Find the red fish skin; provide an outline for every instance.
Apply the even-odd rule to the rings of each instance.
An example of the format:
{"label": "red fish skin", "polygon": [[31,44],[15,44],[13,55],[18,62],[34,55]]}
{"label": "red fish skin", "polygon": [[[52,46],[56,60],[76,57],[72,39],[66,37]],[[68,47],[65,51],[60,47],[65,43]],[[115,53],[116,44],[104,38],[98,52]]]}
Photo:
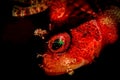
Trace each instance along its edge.
{"label": "red fish skin", "polygon": [[[103,37],[102,44],[104,46],[108,44],[112,44],[115,43],[118,38],[118,36],[117,23],[115,22],[116,21],[111,18],[107,16],[100,16],[98,20],[97,21],[100,28],[100,30],[102,34]],[[108,21],[107,22],[107,20],[108,20]]]}
{"label": "red fish skin", "polygon": [[99,52],[101,48],[101,44],[102,38],[100,30],[99,32],[99,27],[95,24],[96,22],[97,21],[93,20],[92,21],[85,23],[82,25],[81,25],[78,27],[71,30],[72,38],[72,42],[69,50],[63,53],[61,53],[61,55],[56,54],[58,53],[54,53],[48,50],[45,54],[43,63],[45,72],[50,75],[59,75],[65,73],[67,73],[67,71],[69,68],[75,70],[73,69],[77,69],[77,68],[86,64],[91,63],[96,55],[98,55]]}
{"label": "red fish skin", "polygon": [[[111,23],[110,24],[101,22],[107,19],[109,18],[107,16],[101,17],[101,15],[98,19],[89,21],[81,25],[76,28],[71,29],[72,40],[71,40],[72,42],[69,50],[65,52],[60,55],[57,55],[57,53],[53,53],[48,51],[48,52],[45,53],[46,57],[44,57],[44,59],[43,64],[45,65],[44,69],[47,75],[58,75],[66,73],[68,73],[69,68],[73,70],[78,68],[84,65],[86,65],[92,63],[95,57],[98,57],[100,53],[100,50],[106,45],[110,43],[114,43],[117,39],[118,37],[117,30],[117,26],[115,22],[115,21],[110,18],[109,19]],[[62,63],[68,61],[66,60],[70,61],[65,65],[62,65],[65,63]]]}
{"label": "red fish skin", "polygon": [[[113,43],[117,40],[118,36],[117,31],[117,25],[116,21],[105,12],[106,13],[100,14],[98,14],[97,18],[84,23],[75,28],[72,28],[70,31],[72,37],[71,42],[70,49],[64,52],[59,55],[58,53],[52,52],[48,50],[45,53],[43,59],[43,69],[44,69],[46,74],[49,75],[59,75],[63,74],[68,73],[71,71],[81,67],[82,66],[89,64],[93,62],[95,57],[99,57],[100,52],[103,47],[108,44]],[[51,21],[53,21],[53,23],[58,23],[67,20],[67,17],[64,15],[59,18],[58,17],[61,12],[63,10],[60,10],[60,12],[58,11],[59,14],[54,14],[57,13],[53,11],[50,15],[51,17]],[[57,36],[58,34],[54,35]],[[66,14],[69,15],[69,13]],[[66,11],[66,8],[65,9]]]}
{"label": "red fish skin", "polygon": [[[66,5],[66,2],[64,2],[64,1],[62,2],[62,1],[56,1],[51,3],[52,6],[50,6],[50,14],[49,15],[50,15],[50,20],[51,22],[56,23],[58,24],[61,25],[61,23],[64,23],[68,19],[70,13],[70,11]],[[58,5],[60,5],[58,6]],[[60,23],[60,24],[59,23]]]}

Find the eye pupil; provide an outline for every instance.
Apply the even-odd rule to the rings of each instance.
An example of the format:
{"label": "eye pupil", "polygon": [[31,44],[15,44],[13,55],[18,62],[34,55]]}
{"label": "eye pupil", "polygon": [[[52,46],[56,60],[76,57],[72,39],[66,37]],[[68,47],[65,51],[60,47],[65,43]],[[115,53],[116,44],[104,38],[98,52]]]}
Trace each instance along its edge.
{"label": "eye pupil", "polygon": [[52,45],[52,49],[55,50],[60,49],[58,48],[62,47],[63,43],[64,44],[63,40],[59,39],[58,39],[54,40],[54,41]]}

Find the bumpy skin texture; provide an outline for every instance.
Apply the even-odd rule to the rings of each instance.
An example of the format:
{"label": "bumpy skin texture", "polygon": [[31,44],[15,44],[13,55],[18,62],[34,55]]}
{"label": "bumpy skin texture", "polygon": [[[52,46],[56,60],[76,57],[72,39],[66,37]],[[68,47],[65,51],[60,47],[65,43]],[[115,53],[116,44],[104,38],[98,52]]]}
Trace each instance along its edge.
{"label": "bumpy skin texture", "polygon": [[73,70],[80,67],[84,65],[92,62],[94,58],[95,57],[97,56],[101,48],[101,44],[102,38],[100,30],[96,23],[96,20],[92,20],[89,22],[85,23],[81,25],[76,28],[71,29],[71,33],[72,37],[71,42],[72,40],[69,50],[63,53],[60,53],[60,55],[56,53],[52,52],[49,51],[45,53],[44,60],[44,68],[47,74],[52,75],[57,75],[69,72],[69,70]]}
{"label": "bumpy skin texture", "polygon": [[[117,40],[118,36],[117,31],[117,24],[120,19],[120,17],[116,17],[116,14],[120,14],[120,9],[116,7],[111,7],[111,9],[109,9],[100,14],[98,14],[98,17],[96,19],[92,20],[89,21],[80,25],[76,28],[74,28],[70,29],[70,33],[72,38],[71,37],[71,41],[69,49],[64,52],[59,54],[55,52],[53,52],[49,50],[46,51],[43,57],[43,69],[44,69],[46,74],[51,75],[58,75],[71,72],[72,71],[80,67],[91,63],[92,61],[93,63],[94,58],[99,56],[99,53],[100,51],[106,44],[113,43]],[[66,19],[66,15],[64,19],[64,15],[60,17],[62,18],[57,17],[60,15],[51,14],[51,21],[56,22],[60,21],[64,21]],[[51,37],[50,41],[53,37],[60,35],[58,34],[57,34],[52,37]],[[52,13],[57,13],[53,11]],[[61,16],[61,11],[60,13],[58,12]],[[114,15],[113,12],[116,12]],[[113,15],[114,17],[114,18],[112,17]],[[55,19],[54,17],[55,15]],[[65,34],[67,34],[66,32]]]}
{"label": "bumpy skin texture", "polygon": [[113,43],[117,40],[118,36],[118,24],[120,20],[120,15],[119,17],[120,13],[120,8],[113,6],[111,6],[109,10],[106,10],[103,14],[98,17],[97,21],[101,30],[101,31],[103,38],[102,45],[107,45],[105,44]]}

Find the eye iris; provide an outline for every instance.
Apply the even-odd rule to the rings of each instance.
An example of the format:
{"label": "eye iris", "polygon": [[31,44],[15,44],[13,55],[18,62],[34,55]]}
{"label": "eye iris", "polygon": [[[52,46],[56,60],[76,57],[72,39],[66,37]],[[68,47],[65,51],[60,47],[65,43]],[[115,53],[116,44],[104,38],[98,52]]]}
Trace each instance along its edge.
{"label": "eye iris", "polygon": [[57,39],[53,42],[52,47],[52,49],[55,50],[59,49],[60,48],[61,48],[64,43],[63,40],[59,39]]}
{"label": "eye iris", "polygon": [[48,47],[49,51],[53,52],[54,53],[61,53],[66,51],[70,45],[70,35],[68,33],[64,32],[65,33],[60,33],[53,36],[52,36],[48,42]]}

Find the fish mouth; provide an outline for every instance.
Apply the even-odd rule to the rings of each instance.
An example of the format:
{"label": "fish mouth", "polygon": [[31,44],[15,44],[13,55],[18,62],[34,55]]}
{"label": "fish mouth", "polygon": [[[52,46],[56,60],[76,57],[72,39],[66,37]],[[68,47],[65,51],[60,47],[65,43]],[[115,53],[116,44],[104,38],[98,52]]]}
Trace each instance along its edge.
{"label": "fish mouth", "polygon": [[55,56],[55,58],[51,58],[54,56],[52,56],[48,54],[47,54],[45,58],[44,59],[43,64],[43,68],[46,74],[52,76],[64,74],[69,73],[67,74],[74,72],[75,69],[79,68],[88,63],[89,62],[84,59],[82,58],[79,58],[79,61],[74,58],[65,57],[68,55],[65,55],[61,56],[58,60]]}

